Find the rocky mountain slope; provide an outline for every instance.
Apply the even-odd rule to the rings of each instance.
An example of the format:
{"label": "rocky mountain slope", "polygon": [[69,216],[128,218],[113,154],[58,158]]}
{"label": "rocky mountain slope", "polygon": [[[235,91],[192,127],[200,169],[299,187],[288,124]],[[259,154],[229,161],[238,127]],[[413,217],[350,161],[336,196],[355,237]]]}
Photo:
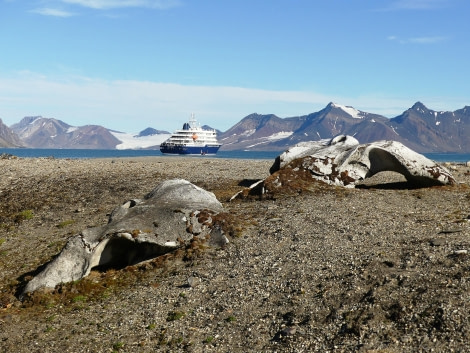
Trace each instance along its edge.
{"label": "rocky mountain slope", "polygon": [[108,129],[101,126],[93,125],[88,125],[80,127],[74,127],[60,120],[38,116],[32,117],[25,117],[18,123],[11,126],[11,129],[19,136],[25,147],[42,148],[70,148],[93,149],[113,149],[121,142],[111,134]]}
{"label": "rocky mountain slope", "polygon": [[282,119],[273,114],[269,115],[252,114],[244,118],[237,124],[219,136],[225,150],[283,150],[290,146],[303,141],[331,138],[340,134],[353,135],[361,144],[381,140],[396,140],[419,152],[455,152],[466,153],[470,152],[470,140],[466,137],[470,135],[470,106],[453,112],[439,112],[428,109],[422,103],[417,102],[409,109],[397,117],[390,119],[380,115],[359,111],[352,107],[331,103],[318,112],[303,116]]}
{"label": "rocky mountain slope", "polygon": [[[137,135],[117,132],[98,125],[88,125],[77,127],[72,126],[60,120],[38,116],[24,117],[20,122],[11,126],[11,133],[18,137],[19,144],[25,147],[36,148],[58,148],[81,149],[118,149],[153,148],[158,149],[159,143],[168,137],[169,133],[151,128],[146,128]],[[11,142],[7,147],[14,146]]]}
{"label": "rocky mountain slope", "polygon": [[149,127],[140,132],[136,137],[153,136],[153,135],[162,134],[169,134],[169,132],[163,130],[159,130]]}
{"label": "rocky mountain slope", "polygon": [[454,112],[446,111],[434,111],[429,109],[418,101],[413,107],[407,110],[402,114],[390,120],[390,125],[396,134],[402,138],[410,148],[423,152],[432,151],[440,152],[447,151],[451,151],[467,153],[470,152],[470,107],[467,106]]}
{"label": "rocky mountain slope", "polygon": [[[436,111],[429,109],[421,102],[417,102],[410,108],[392,119],[379,115],[358,110],[353,107],[330,103],[322,110],[302,116],[281,118],[273,114],[262,115],[254,113],[247,116],[225,132],[218,131],[218,138],[222,145],[221,150],[283,151],[289,147],[303,141],[326,139],[342,134],[354,136],[361,144],[381,140],[395,140],[420,153],[433,152],[445,152],[470,153],[470,106],[454,111]],[[59,120],[36,116],[26,117],[9,128],[0,123],[0,147],[10,147],[21,146],[35,148],[134,149],[158,149],[160,143],[170,136],[169,132],[148,127],[136,135],[114,131],[101,126],[93,125],[74,127]]]}
{"label": "rocky mountain slope", "polygon": [[22,146],[22,144],[19,138],[9,127],[5,125],[1,119],[0,120],[0,147],[18,147]]}

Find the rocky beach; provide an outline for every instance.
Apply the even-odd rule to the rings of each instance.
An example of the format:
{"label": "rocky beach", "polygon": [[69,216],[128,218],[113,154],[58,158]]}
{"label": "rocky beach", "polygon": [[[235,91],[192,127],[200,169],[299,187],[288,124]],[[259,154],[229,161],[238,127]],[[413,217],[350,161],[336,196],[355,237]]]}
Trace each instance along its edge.
{"label": "rocky beach", "polygon": [[[352,189],[329,185],[314,180],[309,188],[276,193],[268,197],[229,201],[233,195],[256,181],[267,177],[273,161],[186,157],[164,157],[89,159],[18,158],[5,156],[0,164],[0,352],[420,352],[460,352],[469,350],[470,317],[470,167],[456,164],[446,165],[457,181],[456,185],[418,188],[408,184],[401,174],[381,172]],[[61,251],[68,239],[86,229],[106,224],[111,211],[128,200],[143,197],[161,182],[179,177],[215,194],[225,209],[229,245],[214,248],[203,242],[194,242],[174,252],[143,264],[117,269],[95,269],[84,279],[31,293],[21,301],[17,298],[27,282]]]}

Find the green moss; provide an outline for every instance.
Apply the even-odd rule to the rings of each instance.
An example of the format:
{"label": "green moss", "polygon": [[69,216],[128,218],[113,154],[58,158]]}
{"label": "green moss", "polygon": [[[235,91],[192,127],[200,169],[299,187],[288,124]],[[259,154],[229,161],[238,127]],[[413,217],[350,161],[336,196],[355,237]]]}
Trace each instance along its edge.
{"label": "green moss", "polygon": [[214,340],[214,337],[213,336],[209,336],[204,340],[204,344],[205,343],[209,344],[210,343]]}
{"label": "green moss", "polygon": [[68,220],[61,222],[57,225],[55,226],[58,228],[63,228],[75,223],[75,220]]}
{"label": "green moss", "polygon": [[225,321],[228,322],[232,322],[236,321],[236,318],[234,316],[230,316],[226,318]]}
{"label": "green moss", "polygon": [[14,219],[15,223],[21,223],[22,221],[31,219],[35,216],[34,215],[32,210],[24,210],[14,215]]}
{"label": "green moss", "polygon": [[166,320],[169,321],[173,321],[178,320],[185,316],[185,313],[183,312],[177,311],[173,311],[169,313]]}
{"label": "green moss", "polygon": [[113,344],[113,349],[114,351],[118,351],[124,347],[124,343],[120,341],[117,342]]}
{"label": "green moss", "polygon": [[72,301],[75,303],[79,302],[83,302],[87,300],[86,296],[82,295],[78,295],[74,297],[73,296]]}

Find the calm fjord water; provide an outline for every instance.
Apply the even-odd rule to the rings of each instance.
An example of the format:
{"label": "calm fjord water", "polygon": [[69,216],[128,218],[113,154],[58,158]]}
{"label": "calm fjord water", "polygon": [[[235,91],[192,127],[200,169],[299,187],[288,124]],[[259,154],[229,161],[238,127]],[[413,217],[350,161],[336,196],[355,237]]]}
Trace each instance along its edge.
{"label": "calm fjord water", "polygon": [[[23,158],[29,158],[48,157],[70,159],[114,158],[129,157],[140,157],[165,156],[158,150],[109,150],[77,149],[40,149],[18,148],[0,148],[0,154],[4,153]],[[215,155],[208,155],[204,156],[196,155],[192,156],[186,155],[183,157],[204,158],[219,158],[242,159],[273,159],[283,151],[266,152],[244,151],[220,151]]]}
{"label": "calm fjord water", "polygon": [[[0,154],[4,153],[23,158],[31,158],[46,157],[74,159],[107,158],[134,157],[164,156],[159,150],[104,150],[82,149],[40,149],[18,148],[0,148]],[[211,155],[207,156],[192,156],[195,158],[218,158],[241,159],[274,159],[283,151],[268,151],[264,152],[256,151],[219,151],[216,156]],[[451,153],[423,153],[426,157],[437,162],[453,162],[462,163],[470,161],[470,153],[465,154]]]}

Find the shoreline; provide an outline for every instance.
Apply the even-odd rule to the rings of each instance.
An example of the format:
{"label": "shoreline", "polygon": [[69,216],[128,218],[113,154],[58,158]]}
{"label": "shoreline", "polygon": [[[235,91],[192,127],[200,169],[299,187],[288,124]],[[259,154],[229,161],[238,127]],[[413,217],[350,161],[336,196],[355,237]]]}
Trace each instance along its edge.
{"label": "shoreline", "polygon": [[[83,150],[67,149],[22,149],[36,152],[41,155],[34,155],[14,154],[15,148],[0,148],[0,159],[3,154],[9,154],[18,158],[44,158],[67,159],[102,159],[141,158],[151,157],[172,158],[200,158],[206,159],[211,158],[218,159],[222,159],[273,160],[284,151],[221,151],[215,155],[205,156],[193,155],[195,156],[179,155],[165,155],[156,150],[91,150],[87,149]],[[438,152],[431,152],[429,153],[420,153],[427,158],[441,164],[445,163],[464,164],[470,163],[470,153]],[[101,154],[104,153],[110,153],[113,155],[105,156],[93,156],[93,154]],[[77,153],[85,153],[81,156],[73,155]],[[119,155],[121,153],[134,155]],[[158,154],[148,154],[155,152]],[[146,155],[138,155],[142,153]]]}

